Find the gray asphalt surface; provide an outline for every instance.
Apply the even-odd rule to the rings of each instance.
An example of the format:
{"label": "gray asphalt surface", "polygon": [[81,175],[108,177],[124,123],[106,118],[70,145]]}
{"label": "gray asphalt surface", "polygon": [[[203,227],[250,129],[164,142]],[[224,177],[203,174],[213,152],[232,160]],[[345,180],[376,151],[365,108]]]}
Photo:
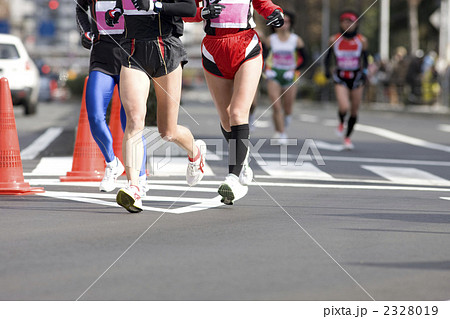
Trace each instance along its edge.
{"label": "gray asphalt surface", "polygon": [[[148,211],[135,215],[127,214],[122,208],[66,199],[38,196],[1,196],[0,204],[0,300],[450,300],[450,201],[442,198],[450,197],[450,178],[449,133],[444,130],[450,123],[449,115],[418,114],[361,110],[360,123],[365,130],[358,129],[354,134],[355,151],[335,151],[341,142],[334,134],[336,111],[333,107],[313,105],[303,101],[296,104],[294,120],[288,132],[290,137],[298,139],[298,146],[287,147],[291,160],[297,157],[305,139],[314,139],[325,162],[321,166],[314,160],[307,162],[333,178],[323,179],[318,176],[298,177],[295,172],[273,175],[253,159],[251,164],[256,176],[247,196],[232,206],[221,206],[183,214]],[[17,111],[16,118],[21,148],[25,148],[49,127],[64,126],[64,132],[35,159],[22,161],[27,180],[54,179],[58,177],[30,175],[42,158],[71,156],[80,104],[55,103],[42,105],[37,117],[25,118]],[[184,93],[184,111],[180,111],[180,122],[190,127],[197,138],[221,139],[216,113],[205,90]],[[161,189],[151,190],[148,195],[160,196],[212,198],[215,190],[226,173],[226,158],[207,161],[215,175],[205,177],[199,187],[211,190],[201,193]],[[414,181],[389,180],[362,166],[416,169],[441,178],[437,180],[419,175]],[[252,145],[262,138],[268,139],[274,134],[270,122],[271,111],[264,113],[268,103],[262,99],[256,115],[264,114],[252,135]],[[94,186],[57,184],[43,185],[47,191],[98,194]],[[429,142],[418,147],[395,135],[384,136],[367,132],[368,125]],[[265,160],[279,160],[280,147],[266,141],[259,151]],[[182,186],[183,177],[153,177],[152,182]],[[143,204],[167,209],[173,202],[162,200]],[[190,203],[176,203],[173,207],[185,207]],[[437,144],[442,146],[442,150],[429,148]]]}

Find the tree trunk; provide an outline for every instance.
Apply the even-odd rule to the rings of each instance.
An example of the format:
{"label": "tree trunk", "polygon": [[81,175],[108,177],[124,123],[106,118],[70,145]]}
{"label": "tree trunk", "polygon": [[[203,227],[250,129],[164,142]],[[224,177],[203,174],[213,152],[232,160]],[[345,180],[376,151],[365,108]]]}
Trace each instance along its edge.
{"label": "tree trunk", "polygon": [[418,7],[420,3],[423,0],[408,0],[409,16],[410,38],[410,47],[411,51],[413,54],[420,48],[419,37],[419,32],[418,11]]}

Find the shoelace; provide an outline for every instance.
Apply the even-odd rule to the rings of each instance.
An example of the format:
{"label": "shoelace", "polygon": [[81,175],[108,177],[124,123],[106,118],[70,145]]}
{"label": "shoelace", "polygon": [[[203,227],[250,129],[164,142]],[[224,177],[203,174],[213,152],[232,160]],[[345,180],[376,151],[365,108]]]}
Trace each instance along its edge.
{"label": "shoelace", "polygon": [[141,197],[139,193],[140,192],[139,187],[138,187],[134,185],[130,185],[130,187],[131,191],[134,187],[136,189],[133,192],[133,197],[136,201],[137,200],[141,199]]}
{"label": "shoelace", "polygon": [[197,167],[198,165],[198,169],[203,173],[204,173],[203,169],[204,165],[203,157],[202,155],[198,164],[195,162],[189,162],[188,165],[190,172],[191,173],[193,173]]}
{"label": "shoelace", "polygon": [[203,168],[204,166],[203,157],[202,155],[200,161],[199,165],[199,169],[203,174],[204,172]]}
{"label": "shoelace", "polygon": [[112,178],[113,172],[113,168],[107,167],[106,166],[105,177],[109,179],[111,176]]}

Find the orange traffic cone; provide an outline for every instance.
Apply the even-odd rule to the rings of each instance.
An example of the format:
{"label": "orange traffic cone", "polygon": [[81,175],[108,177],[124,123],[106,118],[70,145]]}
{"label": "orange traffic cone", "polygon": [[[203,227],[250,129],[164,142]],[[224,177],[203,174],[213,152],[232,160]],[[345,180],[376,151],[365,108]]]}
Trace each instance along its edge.
{"label": "orange traffic cone", "polygon": [[104,158],[101,152],[91,134],[87,113],[85,100],[86,94],[86,86],[88,78],[86,76],[83,93],[82,102],[74,150],[73,156],[72,171],[67,172],[66,176],[60,176],[60,182],[85,181],[101,181],[104,175],[105,163]]}
{"label": "orange traffic cone", "polygon": [[0,195],[25,195],[45,192],[43,188],[30,187],[29,183],[24,181],[23,170],[20,153],[20,149],[13,110],[12,98],[7,78],[1,78],[0,81]]}
{"label": "orange traffic cone", "polygon": [[117,86],[116,86],[113,93],[109,125],[111,133],[113,140],[113,149],[115,154],[120,160],[123,164],[122,148],[122,144],[124,135],[121,124],[120,113],[121,107],[121,103]]}

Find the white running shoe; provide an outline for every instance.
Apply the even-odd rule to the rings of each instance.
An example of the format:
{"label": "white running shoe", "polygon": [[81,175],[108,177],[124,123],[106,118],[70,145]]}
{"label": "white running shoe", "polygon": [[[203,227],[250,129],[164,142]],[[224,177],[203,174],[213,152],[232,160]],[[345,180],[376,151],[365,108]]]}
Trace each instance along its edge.
{"label": "white running shoe", "polygon": [[337,136],[343,138],[344,136],[344,124],[342,123],[340,123],[336,129],[335,133],[336,133]]}
{"label": "white running shoe", "polygon": [[116,198],[116,202],[121,206],[125,208],[128,212],[133,213],[138,213],[142,211],[142,201],[140,193],[141,193],[139,187],[134,185],[129,184],[125,188],[121,188],[118,192]]}
{"label": "white running shoe", "polygon": [[141,197],[145,197],[147,192],[149,189],[147,182],[147,178],[146,174],[139,176],[139,185],[140,193]]}
{"label": "white running shoe", "polygon": [[346,137],[348,138],[345,138],[343,143],[345,151],[346,150],[353,150],[354,148],[354,146],[350,139],[351,138]]}
{"label": "white running shoe", "polygon": [[124,171],[124,167],[123,165],[117,157],[115,157],[115,158],[112,162],[108,163],[107,163],[104,176],[101,182],[100,183],[99,190],[103,192],[109,192],[113,191],[116,187],[116,181],[119,176],[121,176]]}
{"label": "white running shoe", "polygon": [[205,159],[207,149],[206,146],[205,142],[201,140],[196,140],[195,144],[198,148],[200,152],[200,157],[194,162],[188,161],[188,165],[186,175],[186,179],[189,186],[193,186],[197,184],[203,177],[204,175],[204,171],[203,169],[205,165],[205,163],[206,157]]}
{"label": "white running shoe", "polygon": [[243,185],[247,185],[251,183],[253,179],[253,172],[250,166],[249,165],[249,151],[248,151],[241,170],[239,177],[239,182]]}
{"label": "white running shoe", "polygon": [[233,205],[233,202],[243,197],[247,194],[248,190],[248,186],[243,185],[239,182],[239,178],[235,175],[230,173],[226,177],[223,183],[219,187],[218,192],[222,197],[221,202],[227,205]]}

